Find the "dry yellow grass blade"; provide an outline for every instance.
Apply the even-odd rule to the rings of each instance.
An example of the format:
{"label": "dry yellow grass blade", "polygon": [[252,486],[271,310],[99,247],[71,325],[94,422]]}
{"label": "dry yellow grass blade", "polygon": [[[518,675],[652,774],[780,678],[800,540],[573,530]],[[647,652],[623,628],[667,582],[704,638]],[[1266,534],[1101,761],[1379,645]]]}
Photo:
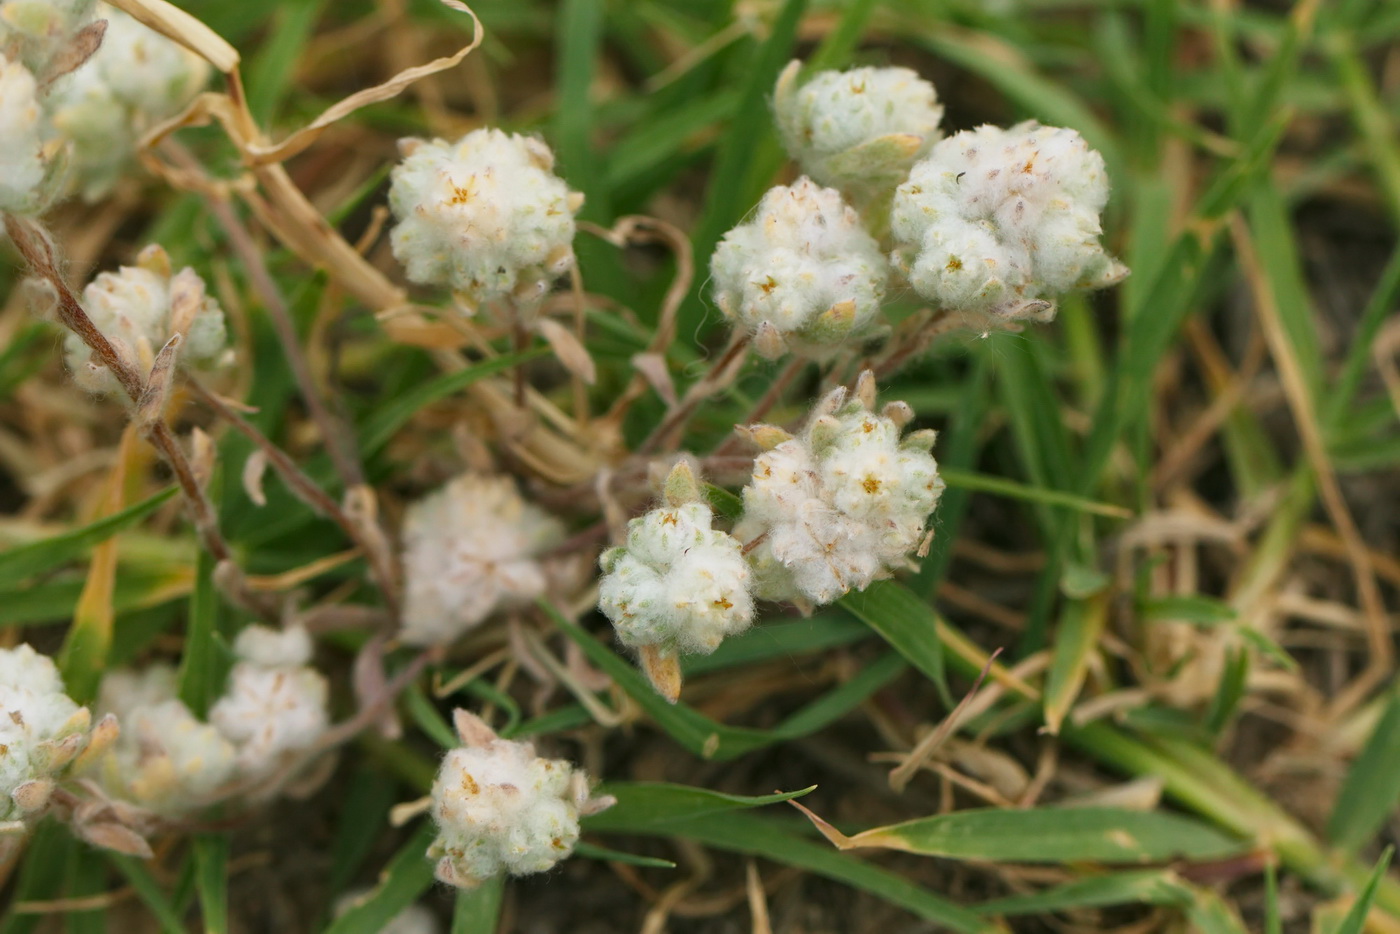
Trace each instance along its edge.
{"label": "dry yellow grass blade", "polygon": [[149,27],[201,56],[217,69],[226,74],[233,72],[240,62],[240,55],[236,49],[203,22],[165,0],[108,0],[115,6]]}

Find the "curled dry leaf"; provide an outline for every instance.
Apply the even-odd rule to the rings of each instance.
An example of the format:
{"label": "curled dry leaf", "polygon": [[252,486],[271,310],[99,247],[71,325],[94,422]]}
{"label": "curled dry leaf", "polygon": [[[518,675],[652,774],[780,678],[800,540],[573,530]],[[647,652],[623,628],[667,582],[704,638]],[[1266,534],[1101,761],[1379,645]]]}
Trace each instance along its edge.
{"label": "curled dry leaf", "polygon": [[562,365],[571,373],[590,385],[596,381],[596,367],[590,355],[574,333],[560,323],[548,318],[542,318],[537,325],[538,331],[545,339]]}
{"label": "curled dry leaf", "polygon": [[112,4],[147,26],[201,56],[217,69],[226,74],[233,72],[241,60],[236,49],[203,22],[165,0],[109,0]]}
{"label": "curled dry leaf", "polygon": [[267,454],[261,449],[255,449],[245,460],[242,475],[242,484],[245,492],[251,501],[259,507],[265,506],[267,502],[263,484],[268,463]]}

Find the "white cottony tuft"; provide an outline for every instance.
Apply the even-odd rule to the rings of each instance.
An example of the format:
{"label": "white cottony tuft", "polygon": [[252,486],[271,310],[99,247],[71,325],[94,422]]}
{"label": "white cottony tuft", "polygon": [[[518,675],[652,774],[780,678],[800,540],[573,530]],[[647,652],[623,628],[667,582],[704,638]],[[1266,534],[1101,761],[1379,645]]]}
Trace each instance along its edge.
{"label": "white cottony tuft", "polygon": [[39,98],[36,79],[24,64],[0,54],[0,210],[17,214],[37,213],[47,203],[55,173],[61,168],[62,143],[57,138]]}
{"label": "white cottony tuft", "polygon": [[115,714],[123,729],[110,754],[103,760],[100,775],[104,787],[112,797],[134,803],[154,813],[169,817],[185,816],[214,801],[219,788],[235,776],[235,747],[214,727],[198,720],[185,704],[175,697],[175,672],[166,665],[154,665],[140,674],[119,670],[104,677],[97,709]]}
{"label": "white cottony tuft", "polygon": [[[697,482],[688,464],[682,462],[674,468],[666,484],[666,503],[629,523],[626,544],[605,553],[600,560],[605,573],[599,585],[599,606],[612,622],[622,642],[633,649],[650,650],[663,660],[683,653],[712,653],[725,637],[740,633],[752,623],[754,606],[749,591],[749,573],[739,541],[726,532],[712,529],[713,514],[710,506],[701,500]],[[649,660],[643,659],[649,674],[662,690]]]}
{"label": "white cottony tuft", "polygon": [[437,861],[437,877],[445,883],[469,889],[498,874],[524,875],[546,871],[571,853],[579,836],[579,817],[610,806],[612,799],[591,799],[587,776],[565,761],[539,758],[531,744],[500,739],[477,717],[459,709],[456,714],[458,733],[466,745],[447,753],[433,786],[431,814],[440,831],[427,855]]}
{"label": "white cottony tuft", "polygon": [[1099,215],[1107,202],[1109,186],[1102,158],[1074,130],[1043,126],[1031,120],[1008,129],[986,126],[956,134],[938,143],[895,192],[890,225],[898,246],[893,258],[918,293],[946,309],[1039,320],[1054,316],[1053,298],[1067,291],[1111,286],[1126,276],[1128,269],[1103,250]]}
{"label": "white cottony tuft", "polygon": [[124,13],[102,4],[98,11],[108,24],[101,46],[82,66],[56,82],[48,103],[55,127],[72,143],[70,185],[91,201],[106,194],[133,162],[141,135],[180,112],[206,83],[210,70],[203,58],[168,39]]}
{"label": "white cottony tuft", "polygon": [[[223,311],[215,299],[207,295],[204,281],[188,266],[172,275],[169,257],[160,246],[152,245],[141,251],[136,266],[122,267],[118,273],[101,273],[83,292],[84,305],[93,323],[143,376],[149,372],[157,354],[177,331],[185,337],[178,351],[179,359],[199,368],[225,363],[229,355]],[[65,338],[66,359],[77,384],[92,392],[109,392],[120,388],[116,378],[106,366],[95,361],[87,344],[74,333]]]}
{"label": "white cottony tuft", "polygon": [[52,65],[63,58],[77,33],[93,21],[96,8],[95,0],[0,0],[0,52],[11,58],[20,60],[36,74],[47,76]]}
{"label": "white cottony tuft", "polygon": [[86,747],[91,719],[87,709],[79,706],[66,693],[59,672],[51,659],[34,651],[28,644],[9,649],[0,648],[0,823],[34,817],[45,808],[54,778]]}
{"label": "white cottony tuft", "polygon": [[546,579],[540,556],[564,539],[561,523],[522,499],[511,478],[464,474],[410,506],[405,517],[403,533],[405,588],[402,640],[411,645],[448,644],[497,611],[527,604],[544,593]]}
{"label": "white cottony tuft", "polygon": [[905,404],[894,403],[874,413],[874,377],[868,371],[861,376],[853,398],[842,387],[820,401],[800,437],[772,436],[773,445],[755,460],[752,479],[743,492],[745,513],[734,534],[751,544],[749,557],[755,573],[754,594],[762,598],[826,604],[905,565],[926,534],[926,522],[944,488],[931,453],[932,432],[915,432],[901,438],[901,429],[913,415]]}
{"label": "white cottony tuft", "polygon": [[771,359],[792,349],[814,358],[831,354],[846,338],[862,334],[877,316],[888,276],[888,265],[875,239],[861,226],[860,219],[836,191],[802,177],[790,187],[779,186],[769,190],[750,219],[726,233],[710,261],[715,300],[723,313],[745,332],[753,335],[757,351]]}
{"label": "white cottony tuft", "polygon": [[391,232],[392,250],[414,282],[451,288],[469,308],[508,295],[527,307],[542,298],[550,283],[574,264],[575,215],[583,198],[553,173],[553,154],[541,140],[491,129],[478,129],[454,142],[407,140],[400,144],[406,158],[393,170],[389,204],[399,222]]}
{"label": "white cottony tuft", "polygon": [[822,184],[861,194],[891,189],[906,177],[910,168],[942,135],[938,129],[943,113],[933,85],[909,69],[898,67],[859,67],[842,72],[822,70],[798,88],[797,78],[802,63],[795,61],[789,64],[777,82],[774,101],[776,123],[785,148],[807,174]]}
{"label": "white cottony tuft", "polygon": [[[292,629],[282,633],[262,626],[247,626],[240,634],[233,648],[239,659],[230,673],[227,689],[210,711],[210,721],[236,748],[240,776],[251,778],[266,776],[307,754],[328,728],[328,686],[325,677],[306,664],[308,640],[303,630]],[[274,651],[278,645],[285,646],[285,656]]]}

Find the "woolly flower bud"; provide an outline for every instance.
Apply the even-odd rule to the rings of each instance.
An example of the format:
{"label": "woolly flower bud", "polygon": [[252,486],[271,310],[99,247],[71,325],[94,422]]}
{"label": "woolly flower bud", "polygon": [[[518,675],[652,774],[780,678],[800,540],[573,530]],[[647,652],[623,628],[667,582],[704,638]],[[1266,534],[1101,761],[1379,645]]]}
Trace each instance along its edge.
{"label": "woolly flower bud", "polygon": [[218,788],[234,776],[236,749],[213,726],[200,722],[183,702],[175,697],[175,672],[167,666],[156,665],[142,673],[116,671],[104,677],[98,709],[116,714],[122,725],[121,734],[110,755],[103,760],[101,778],[109,794],[164,816],[176,817],[191,813],[214,799]]}
{"label": "woolly flower bud", "polygon": [[877,315],[884,292],[888,266],[875,240],[863,228],[856,213],[843,202],[840,193],[803,178],[790,187],[778,186],[768,190],[751,219],[728,232],[717,247],[711,262],[715,299],[722,312],[739,327],[755,336],[755,347],[767,358],[782,356],[790,347],[810,357],[828,354],[846,338],[863,332]]}
{"label": "woolly flower bud", "polygon": [[72,142],[72,183],[88,201],[105,195],[133,161],[138,142],[146,131],[180,112],[206,82],[210,68],[202,58],[118,10],[102,5],[99,14],[109,21],[101,47],[79,68],[56,83],[50,102],[54,125]]}
{"label": "woolly flower bud", "polygon": [[37,213],[48,200],[59,165],[55,158],[61,152],[62,144],[56,139],[47,115],[37,97],[37,83],[32,73],[20,61],[10,60],[0,53],[0,211],[22,214]]}
{"label": "woolly flower bud", "polygon": [[405,588],[403,641],[413,645],[448,644],[499,610],[528,604],[544,592],[546,580],[539,556],[564,538],[560,522],[521,498],[512,480],[508,478],[464,474],[408,508],[403,529]]}
{"label": "woolly flower bud", "polygon": [[95,0],[0,0],[0,49],[12,58],[17,57],[37,74],[45,74],[52,64],[63,57],[77,33],[92,21],[95,7]]}
{"label": "woolly flower bud", "polygon": [[12,649],[0,649],[0,824],[35,815],[46,806],[54,777],[87,746],[90,714],[67,696],[59,672],[51,659],[34,651],[27,643]]}
{"label": "woolly flower bud", "polygon": [[574,217],[583,199],[552,172],[554,155],[539,139],[478,128],[455,142],[407,140],[400,144],[406,158],[393,170],[389,203],[399,222],[390,235],[393,251],[414,282],[451,287],[471,307],[509,295],[527,303],[542,297],[550,282],[573,266]]}
{"label": "woolly flower bud", "polygon": [[327,709],[328,686],[325,677],[307,665],[309,640],[304,630],[294,628],[281,633],[262,626],[248,626],[240,633],[233,650],[240,659],[231,671],[226,692],[210,710],[210,722],[236,747],[239,772],[246,777],[264,777],[313,746],[330,725]]}
{"label": "woolly flower bud", "polygon": [[433,786],[431,812],[440,832],[427,854],[437,861],[436,875],[442,882],[469,889],[502,872],[520,876],[548,870],[571,853],[579,837],[579,817],[610,806],[612,799],[590,800],[587,776],[565,761],[537,757],[531,744],[500,739],[478,718],[460,709],[455,716],[457,730],[465,746],[447,753]]}
{"label": "woolly flower bud", "polygon": [[798,89],[797,78],[802,63],[794,60],[779,77],[774,100],[776,123],[785,148],[805,172],[821,183],[849,191],[870,192],[894,187],[907,176],[910,166],[941,137],[938,127],[944,111],[933,86],[909,69],[898,67],[861,67],[842,72],[821,71]]}
{"label": "woolly flower bud", "polygon": [[893,257],[918,293],[946,308],[1019,318],[1048,319],[1054,315],[1053,297],[1069,290],[1105,287],[1121,281],[1129,271],[1101,248],[1099,215],[1108,199],[1108,182],[1102,158],[1072,129],[1046,127],[1030,120],[1008,129],[986,126],[957,134],[937,144],[895,194],[890,227],[899,245]]}
{"label": "woolly flower bud", "polygon": [[[83,291],[84,305],[93,323],[143,376],[150,371],[157,353],[176,332],[184,336],[178,357],[195,366],[206,367],[225,362],[227,337],[223,313],[217,301],[206,294],[206,285],[189,266],[172,275],[169,256],[156,244],[142,250],[135,267],[121,267],[118,273],[102,273]],[[108,392],[120,388],[116,378],[105,365],[94,360],[90,349],[77,334],[69,334],[65,341],[66,360],[78,385],[92,392]]]}
{"label": "woolly flower bud", "polygon": [[901,439],[901,428],[913,415],[903,403],[888,404],[881,414],[873,412],[874,378],[867,370],[859,380],[854,399],[842,387],[819,402],[801,437],[765,436],[772,446],[755,460],[751,482],[743,491],[745,513],[735,535],[754,544],[749,556],[755,572],[755,595],[768,599],[829,603],[852,590],[860,590],[904,564],[925,536],[925,523],[944,487],[928,448],[933,440],[930,432],[915,432]]}
{"label": "woolly flower bud", "polygon": [[690,467],[682,461],[672,472],[666,484],[666,504],[629,522],[626,545],[606,552],[600,560],[605,573],[599,585],[599,607],[612,621],[623,644],[644,651],[644,666],[656,687],[673,700],[670,692],[679,690],[679,666],[666,665],[664,675],[657,670],[680,653],[711,653],[726,636],[737,634],[751,625],[754,605],[748,591],[749,574],[739,541],[724,531],[712,530],[713,511],[700,497],[698,486]]}

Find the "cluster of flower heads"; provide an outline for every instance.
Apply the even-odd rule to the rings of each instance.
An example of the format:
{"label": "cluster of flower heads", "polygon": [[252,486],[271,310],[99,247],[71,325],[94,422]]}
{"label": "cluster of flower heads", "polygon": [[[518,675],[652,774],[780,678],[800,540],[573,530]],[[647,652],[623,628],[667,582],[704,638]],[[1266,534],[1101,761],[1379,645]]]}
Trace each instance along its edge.
{"label": "cluster of flower heads", "polygon": [[[98,275],[83,291],[84,306],[91,321],[142,376],[149,372],[159,351],[176,333],[182,336],[178,359],[187,365],[203,368],[228,363],[227,335],[223,311],[216,300],[207,294],[205,282],[189,266],[173,273],[169,255],[158,245],[148,246],[138,255],[136,265]],[[93,392],[111,392],[120,388],[115,375],[103,364],[95,360],[89,346],[78,334],[70,332],[65,339],[66,360],[77,384]]]}
{"label": "cluster of flower heads", "polygon": [[604,554],[598,604],[614,624],[622,643],[639,650],[644,668],[658,690],[674,702],[681,687],[676,655],[687,652],[711,653],[725,636],[743,631],[752,620],[754,598],[790,602],[807,611],[858,590],[906,565],[927,536],[927,521],[944,487],[930,450],[936,436],[929,430],[902,433],[914,414],[907,404],[894,401],[876,413],[874,375],[865,371],[852,394],[838,387],[819,402],[798,437],[769,424],[745,429],[763,452],[756,458],[750,482],[743,490],[744,512],[731,533],[713,529],[711,508],[702,501],[690,467],[682,461],[667,480],[664,504],[630,523],[625,544]]}
{"label": "cluster of flower heads", "polygon": [[542,298],[550,283],[574,265],[575,215],[584,200],[553,173],[554,155],[540,139],[479,128],[456,141],[407,139],[399,144],[405,157],[392,173],[389,203],[399,222],[391,232],[391,247],[413,282],[450,287],[469,310],[492,300],[511,298],[518,307],[530,308]]}
{"label": "cluster of flower heads", "polygon": [[674,702],[680,689],[679,654],[713,652],[725,637],[740,633],[752,623],[754,607],[749,584],[749,573],[740,542],[730,534],[712,528],[713,510],[703,499],[691,466],[683,460],[672,470],[665,484],[663,505],[629,522],[625,545],[607,551],[600,560],[604,575],[599,588],[599,606],[612,621],[622,643],[639,651],[645,670],[658,690]]}
{"label": "cluster of flower heads", "polygon": [[527,604],[543,594],[547,580],[541,556],[563,539],[563,526],[554,518],[522,498],[510,477],[467,473],[414,503],[406,512],[402,531],[405,584],[402,639],[411,645],[438,645],[452,642],[496,612]]}
{"label": "cluster of flower heads", "polygon": [[209,70],[204,60],[119,11],[90,0],[3,0],[0,4],[0,210],[18,214],[38,214],[58,198],[77,191],[90,200],[104,195],[132,163],[142,133],[179,112],[204,84]]}
{"label": "cluster of flower heads", "polygon": [[579,818],[603,810],[615,802],[609,797],[593,798],[586,775],[566,761],[537,757],[532,744],[501,739],[477,716],[457,709],[453,720],[463,746],[449,752],[441,765],[431,792],[431,814],[440,832],[427,853],[436,862],[437,879],[457,887],[472,888],[498,874],[524,875],[546,871],[572,852],[579,835]]}
{"label": "cluster of flower heads", "polygon": [[115,722],[105,718],[94,727],[89,709],[80,706],[67,695],[60,675],[52,660],[24,643],[14,648],[0,650],[0,834],[21,832],[46,810],[57,782],[103,753],[116,736]]}
{"label": "cluster of flower heads", "polygon": [[796,61],[781,74],[774,100],[776,123],[787,150],[809,177],[767,193],[753,218],[727,233],[711,260],[713,293],[720,310],[741,330],[753,334],[759,351],[770,358],[791,350],[818,360],[873,329],[888,280],[893,276],[942,309],[969,316],[1043,320],[1053,317],[1055,297],[1068,291],[1106,287],[1123,279],[1128,270],[1101,247],[1099,217],[1109,194],[1102,158],[1074,131],[1026,122],[1008,129],[986,126],[943,138],[938,126],[943,113],[931,84],[904,68],[858,68],[843,72],[821,72],[799,87]]}

